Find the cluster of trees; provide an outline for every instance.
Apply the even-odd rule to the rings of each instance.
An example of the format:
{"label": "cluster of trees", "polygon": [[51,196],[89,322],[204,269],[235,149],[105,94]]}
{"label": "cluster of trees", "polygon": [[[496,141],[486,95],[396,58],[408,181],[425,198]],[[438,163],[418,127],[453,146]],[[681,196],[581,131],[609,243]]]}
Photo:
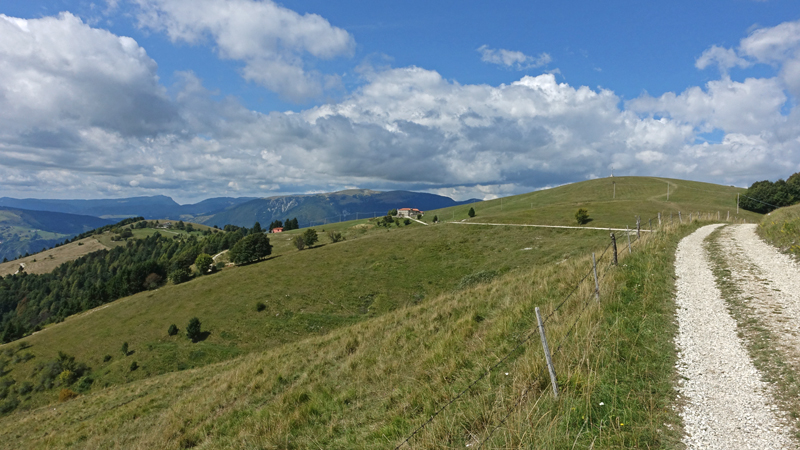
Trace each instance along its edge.
{"label": "cluster of trees", "polygon": [[316,230],[312,228],[307,229],[301,234],[295,237],[293,241],[298,250],[302,250],[306,247],[310,247],[314,245],[318,240],[318,236]]}
{"label": "cluster of trees", "polygon": [[270,233],[274,228],[283,228],[284,231],[288,231],[301,228],[299,226],[298,220],[296,217],[292,219],[287,219],[283,222],[279,220],[275,220],[270,224],[269,229]]}
{"label": "cluster of trees", "polygon": [[272,248],[258,226],[258,230],[239,227],[229,233],[213,233],[199,238],[193,235],[185,239],[171,239],[156,233],[144,239],[128,240],[125,245],[108,250],[100,250],[63,264],[47,274],[29,274],[24,272],[0,278],[0,341],[7,342],[18,339],[48,323],[58,322],[69,316],[144,290],[156,288],[169,278],[176,283],[187,281],[192,275],[191,267],[201,254],[215,254],[233,247],[246,237],[252,235],[261,236],[247,241],[256,243],[254,253],[243,252],[250,258]]}
{"label": "cluster of trees", "polygon": [[800,172],[792,174],[787,180],[780,179],[774,183],[766,180],[753,183],[739,200],[739,204],[741,208],[751,211],[764,214],[770,212],[778,207],[790,206],[795,204],[800,203]]}

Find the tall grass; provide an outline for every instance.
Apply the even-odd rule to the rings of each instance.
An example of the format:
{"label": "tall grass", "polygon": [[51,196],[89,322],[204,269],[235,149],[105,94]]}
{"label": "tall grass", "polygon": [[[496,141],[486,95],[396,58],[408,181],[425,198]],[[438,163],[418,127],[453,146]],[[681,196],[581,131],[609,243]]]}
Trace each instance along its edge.
{"label": "tall grass", "polygon": [[[539,306],[547,317],[591,267],[590,255],[555,263],[529,266],[461,290],[446,292],[417,305],[409,304],[369,320],[225,362],[109,388],[59,405],[0,418],[0,441],[3,445],[32,447],[123,448],[391,448],[401,443],[411,432],[536,330],[534,308]],[[678,239],[696,227],[694,223],[669,232],[645,234],[630,257],[620,244],[620,266],[608,267],[608,255],[601,260],[601,301],[595,301],[592,275],[546,324],[562,395],[552,398],[537,335],[476,384],[408,442],[408,448],[474,448],[487,437],[485,448],[646,448],[674,446],[678,440],[679,419],[669,405],[673,400],[674,322],[672,263]]]}
{"label": "tall grass", "polygon": [[800,260],[800,205],[792,206],[778,209],[763,217],[757,230],[758,234],[767,241],[782,251],[793,255]]}

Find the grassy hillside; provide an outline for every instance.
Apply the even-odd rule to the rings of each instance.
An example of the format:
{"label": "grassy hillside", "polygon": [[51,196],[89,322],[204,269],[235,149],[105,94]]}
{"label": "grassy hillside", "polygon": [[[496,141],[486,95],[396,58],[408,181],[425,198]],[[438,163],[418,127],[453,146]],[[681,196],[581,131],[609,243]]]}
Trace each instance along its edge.
{"label": "grassy hillside", "polygon": [[785,252],[791,254],[800,260],[800,205],[792,206],[778,209],[769,214],[764,216],[759,225],[758,230],[759,235],[773,245]]}
{"label": "grassy hillside", "polygon": [[61,264],[65,262],[74,260],[82,256],[92,252],[108,248],[94,237],[89,237],[57,247],[16,260],[4,263],[0,263],[0,276],[16,273],[19,268],[21,263],[25,265],[25,272],[35,274],[48,273]]}
{"label": "grassy hillside", "polygon": [[[687,220],[690,212],[712,213],[715,217],[718,212],[721,219],[726,219],[729,211],[732,219],[737,218],[757,222],[762,215],[740,209],[737,216],[736,205],[736,195],[746,189],[697,182],[653,177],[615,177],[592,180],[540,191],[462,206],[426,212],[424,220],[430,223],[437,214],[440,220],[466,220],[476,222],[521,223],[560,225],[576,225],[574,215],[578,208],[587,208],[592,221],[585,226],[598,227],[621,227],[633,223],[635,214],[643,218],[656,217],[660,211],[665,221],[671,214],[677,222],[679,210]],[[470,220],[467,214],[472,206],[478,215]],[[670,190],[667,201],[667,184]]]}
{"label": "grassy hillside", "polygon": [[[393,446],[507,351],[512,349],[534,328],[533,306],[541,306],[547,314],[587,271],[591,251],[601,252],[608,242],[607,231],[415,224],[385,229],[365,220],[324,226],[343,231],[348,239],[299,252],[289,242],[299,230],[270,236],[275,247],[271,259],[125,298],[55,324],[18,342],[0,347],[6,380],[15,380],[7,392],[22,402],[19,409],[0,419],[0,441],[12,446],[100,448],[105,447],[146,448],[368,448]],[[591,293],[588,281],[549,325],[548,337],[565,346],[557,370],[566,395],[558,402],[549,401],[539,346],[529,345],[466,395],[465,400],[412,443],[414,448],[464,447],[487,435],[509,407],[519,405],[490,447],[532,447],[544,436],[547,448],[589,447],[656,447],[670,441],[677,420],[666,404],[671,398],[672,337],[671,260],[678,237],[692,228],[688,225],[673,234],[653,234],[650,250],[636,253],[616,271],[601,270],[604,303],[582,302]],[[598,226],[633,224],[633,210],[647,219],[664,206],[654,193],[661,180],[640,178],[625,200],[592,203],[582,198],[597,194],[596,180],[515,197],[502,205],[486,202],[475,205],[480,220],[511,223],[537,223],[547,216],[552,224],[573,225],[576,205],[585,205]],[[55,405],[59,387],[39,392],[19,388],[35,379],[34,368],[56,357],[61,350],[92,367],[93,382],[79,398]],[[710,211],[723,205],[730,188],[701,185],[714,193],[705,205],[694,195],[668,204],[681,210]],[[208,335],[194,344],[182,335],[190,317],[199,317]],[[166,333],[172,322],[182,330],[176,337]],[[128,356],[119,351],[123,341],[130,343]]]}
{"label": "grassy hillside", "polygon": [[89,230],[108,224],[109,221],[95,217],[42,211],[37,211],[0,207],[0,261],[4,258],[11,259],[27,253],[32,254],[54,245],[74,236]]}

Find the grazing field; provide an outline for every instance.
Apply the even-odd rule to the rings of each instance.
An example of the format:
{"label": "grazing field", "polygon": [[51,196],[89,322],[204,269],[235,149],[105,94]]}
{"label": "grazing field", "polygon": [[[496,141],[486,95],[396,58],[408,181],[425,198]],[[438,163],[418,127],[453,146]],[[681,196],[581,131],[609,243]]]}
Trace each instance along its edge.
{"label": "grazing field", "polygon": [[16,273],[20,267],[20,263],[25,264],[25,272],[35,274],[48,273],[61,264],[65,262],[74,260],[82,256],[92,252],[108,248],[94,237],[89,237],[44,251],[30,256],[0,264],[0,276]]}
{"label": "grazing field", "polygon": [[[601,302],[594,301],[590,271],[592,251],[600,255],[609,243],[608,231],[436,224],[381,227],[372,219],[319,226],[320,244],[299,252],[291,242],[304,229],[269,235],[274,251],[268,259],[131,296],[72,317],[12,344],[0,345],[1,380],[13,380],[7,394],[23,403],[17,410],[0,418],[0,440],[9,446],[100,448],[373,448],[394,447],[435,412],[535,330],[534,306],[549,314],[569,294],[582,276],[590,277],[548,324],[548,337],[560,353],[555,362],[563,397],[552,401],[537,336],[465,393],[463,398],[411,441],[409,448],[471,447],[492,434],[489,448],[590,448],[650,448],[674,445],[681,424],[669,404],[673,399],[674,335],[671,262],[678,239],[698,226],[685,217],[683,226],[676,219],[635,242],[633,255],[626,255],[626,241],[619,232],[620,267],[608,267],[608,254],[601,261]],[[499,223],[542,223],[573,226],[578,207],[589,209],[590,226],[633,226],[636,213],[645,220],[667,210],[655,190],[664,183],[661,179],[636,178],[624,201],[592,201],[601,179],[505,199],[502,212],[498,200],[425,213],[428,223],[435,214],[462,220],[471,205],[478,213],[476,220]],[[37,366],[57,358],[59,350],[90,366],[92,382],[81,387],[78,398],[58,403],[58,389],[32,390]],[[724,206],[732,188],[671,180],[679,188],[701,186],[708,195],[706,205],[694,193],[666,205],[677,210],[709,213]],[[199,317],[204,334],[195,344],[184,335],[191,317]],[[333,244],[322,230],[341,232],[346,240]],[[176,336],[166,332],[172,323],[179,327]],[[757,222],[758,215],[739,216]]]}

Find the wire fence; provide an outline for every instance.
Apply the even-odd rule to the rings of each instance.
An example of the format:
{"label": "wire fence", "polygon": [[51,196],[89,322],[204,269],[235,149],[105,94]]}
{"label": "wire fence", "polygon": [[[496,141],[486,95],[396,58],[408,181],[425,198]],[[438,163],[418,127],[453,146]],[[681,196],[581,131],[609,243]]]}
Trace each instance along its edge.
{"label": "wire fence", "polygon": [[[612,242],[608,244],[598,258],[593,260],[592,265],[587,271],[565,296],[541,322],[541,330],[546,334],[545,326],[557,317],[556,314],[565,306],[570,304],[570,300],[580,299],[579,310],[576,316],[552,353],[546,356],[550,365],[550,357],[560,355],[561,351],[574,335],[577,326],[590,306],[600,301],[600,295],[601,281],[605,280],[619,263],[617,258],[612,258],[608,251],[616,252],[615,257],[629,253],[623,249],[619,249],[612,237]],[[530,342],[535,335],[542,337],[538,328],[534,328],[514,348],[507,352],[496,362],[468,384],[469,385],[436,410],[427,420],[417,427],[401,442],[394,449],[399,449],[408,443],[428,426],[448,408],[459,400],[467,392]],[[542,371],[533,378],[520,393],[517,399],[498,422],[480,442],[477,448],[482,448],[505,423],[513,412],[518,409],[533,387],[543,380],[547,372]],[[679,225],[684,222],[670,217],[669,221],[661,218],[660,214],[648,220],[648,222],[657,221],[658,230],[666,230],[668,225]],[[636,227],[627,232],[630,241],[629,248],[640,247],[641,234],[636,231],[642,222],[638,217]],[[576,296],[587,279],[596,273],[595,283],[586,295],[580,297]],[[700,212],[691,213],[691,221],[708,220],[715,220],[714,213],[706,213],[704,220]],[[546,336],[542,342],[546,349]],[[557,380],[552,380],[555,387]],[[719,211],[716,217],[720,217]],[[542,394],[546,393],[545,389]]]}

